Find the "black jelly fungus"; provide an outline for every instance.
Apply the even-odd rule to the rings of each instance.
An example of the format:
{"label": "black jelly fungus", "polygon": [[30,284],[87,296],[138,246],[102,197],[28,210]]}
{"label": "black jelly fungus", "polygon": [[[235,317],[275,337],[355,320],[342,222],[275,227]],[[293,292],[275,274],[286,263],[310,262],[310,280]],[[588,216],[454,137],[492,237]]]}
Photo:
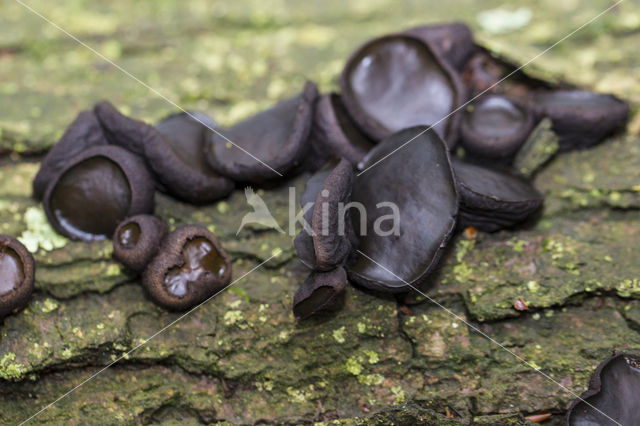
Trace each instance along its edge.
{"label": "black jelly fungus", "polygon": [[204,227],[189,225],[180,227],[165,237],[156,255],[145,269],[143,276],[143,284],[152,300],[164,307],[173,310],[185,310],[192,307],[225,288],[229,283],[231,275],[231,265],[230,258],[222,248],[213,234]]}
{"label": "black jelly fungus", "polygon": [[24,307],[28,302],[34,290],[35,262],[31,253],[16,239],[6,235],[0,235],[0,318],[3,318],[16,309]]}
{"label": "black jelly fungus", "polygon": [[71,239],[88,241],[110,238],[118,224],[127,217],[136,214],[153,212],[154,203],[154,190],[153,181],[144,163],[140,158],[119,147],[106,145],[89,148],[67,162],[50,183],[44,197],[44,208],[50,222],[55,230]]}

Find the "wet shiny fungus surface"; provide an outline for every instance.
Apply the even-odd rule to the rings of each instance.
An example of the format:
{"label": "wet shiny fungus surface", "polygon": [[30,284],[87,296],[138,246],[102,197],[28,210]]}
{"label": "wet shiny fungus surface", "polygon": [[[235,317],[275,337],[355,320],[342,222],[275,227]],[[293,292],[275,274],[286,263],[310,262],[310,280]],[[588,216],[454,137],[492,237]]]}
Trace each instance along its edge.
{"label": "wet shiny fungus surface", "polygon": [[212,274],[221,278],[225,275],[227,264],[210,241],[202,237],[197,237],[185,243],[182,253],[185,263],[181,266],[176,266],[168,270],[164,280],[167,290],[174,295],[179,297],[183,297],[187,294],[189,282],[197,281],[203,274]]}
{"label": "wet shiny fungus surface", "polygon": [[57,222],[73,237],[81,239],[90,239],[110,236],[119,222],[127,216],[131,200],[131,190],[128,180],[117,164],[105,157],[94,157],[80,163],[65,172],[57,182],[50,198],[50,208]]}

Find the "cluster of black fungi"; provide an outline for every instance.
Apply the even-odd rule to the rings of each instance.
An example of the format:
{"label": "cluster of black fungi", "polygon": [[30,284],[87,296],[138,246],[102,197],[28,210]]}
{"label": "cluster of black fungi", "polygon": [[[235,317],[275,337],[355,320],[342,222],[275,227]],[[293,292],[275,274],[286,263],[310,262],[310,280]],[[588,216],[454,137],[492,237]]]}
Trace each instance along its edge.
{"label": "cluster of black fungi", "polygon": [[[419,27],[374,39],[357,49],[348,59],[340,77],[340,93],[319,94],[316,85],[308,80],[299,94],[228,128],[221,128],[208,116],[198,112],[173,114],[153,126],[126,116],[106,101],[80,113],[45,158],[33,183],[33,195],[43,202],[47,216],[55,230],[71,239],[89,241],[113,237],[115,258],[140,275],[150,298],[168,309],[185,310],[228,286],[231,275],[230,260],[210,231],[200,226],[184,226],[168,234],[166,225],[153,216],[155,189],[192,204],[206,204],[227,196],[238,186],[274,184],[302,172],[314,172],[300,201],[315,204],[305,215],[309,225],[294,239],[300,260],[312,271],[294,297],[293,311],[298,321],[334,310],[341,306],[347,281],[376,292],[402,293],[425,282],[455,232],[470,226],[489,233],[521,224],[542,207],[543,195],[512,164],[537,124],[544,118],[550,119],[561,151],[589,148],[625,125],[629,105],[612,95],[587,92],[564,83],[553,83],[532,77],[503,58],[474,43],[470,28],[460,23]],[[0,290],[0,315],[25,304],[33,287],[33,259],[17,241],[5,237],[1,240],[0,267],[4,281]],[[372,226],[382,213],[376,207],[380,202],[394,203],[399,209],[399,234],[378,236]],[[353,208],[341,219],[339,204],[357,201],[366,208],[366,218]]]}

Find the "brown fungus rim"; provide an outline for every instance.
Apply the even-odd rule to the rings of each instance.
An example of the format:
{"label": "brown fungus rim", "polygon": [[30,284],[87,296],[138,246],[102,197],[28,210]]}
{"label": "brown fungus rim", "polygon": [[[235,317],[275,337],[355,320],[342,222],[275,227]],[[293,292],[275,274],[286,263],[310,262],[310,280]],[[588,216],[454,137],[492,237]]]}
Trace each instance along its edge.
{"label": "brown fungus rim", "polygon": [[[159,305],[169,310],[178,311],[183,311],[193,307],[221,291],[229,285],[232,272],[231,258],[224,250],[213,233],[204,227],[195,225],[185,225],[177,228],[164,238],[156,255],[145,269],[142,282],[150,298]],[[183,251],[186,244],[195,238],[203,238],[209,241],[225,264],[225,271],[222,277],[217,277],[210,274],[204,274],[190,284],[191,292],[183,297],[174,296],[166,290],[165,277],[171,268],[184,265]]]}
{"label": "brown fungus rim", "polygon": [[[106,100],[96,104],[94,108],[96,115],[105,129],[109,139],[112,144],[126,149],[143,157],[159,183],[158,189],[171,195],[176,198],[196,204],[208,203],[225,197],[231,193],[235,186],[233,181],[225,177],[216,174],[213,170],[208,174],[194,168],[188,164],[177,154],[172,146],[156,128],[142,121],[131,118],[118,111],[116,107]],[[202,125],[202,155],[204,155],[206,142],[205,133],[207,127],[186,113],[177,113],[166,117],[163,121],[181,114],[194,121],[194,125]],[[206,123],[204,116],[199,113],[190,113]]]}
{"label": "brown fungus rim", "polygon": [[602,391],[602,375],[606,367],[607,367],[613,362],[621,358],[630,359],[640,363],[640,354],[624,352],[615,350],[612,355],[607,358],[598,365],[592,374],[590,378],[587,390],[582,393],[579,397],[573,400],[568,409],[565,419],[566,426],[571,426],[572,416],[575,409],[585,401],[592,397],[599,395]]}
{"label": "brown fungus rim", "polygon": [[[161,242],[168,233],[167,225],[160,219],[154,216],[146,214],[142,214],[129,217],[121,222],[114,232],[113,239],[113,256],[126,267],[139,273],[141,273],[157,252]],[[137,224],[140,230],[140,235],[134,247],[128,248],[120,244],[119,234],[122,228],[133,223]]]}

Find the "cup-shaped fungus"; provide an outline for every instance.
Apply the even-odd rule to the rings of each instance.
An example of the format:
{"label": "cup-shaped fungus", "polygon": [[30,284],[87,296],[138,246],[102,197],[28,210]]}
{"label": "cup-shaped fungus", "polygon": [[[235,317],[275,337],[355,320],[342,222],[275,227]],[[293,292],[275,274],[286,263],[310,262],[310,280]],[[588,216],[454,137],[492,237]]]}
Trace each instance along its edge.
{"label": "cup-shaped fungus", "polygon": [[114,257],[126,267],[136,272],[141,273],[146,267],[157,252],[161,242],[167,233],[167,227],[165,223],[157,217],[150,215],[138,215],[127,218],[119,224],[114,233],[113,239]]}
{"label": "cup-shaped fungus", "polygon": [[486,232],[492,232],[511,227],[524,221],[541,207],[545,197],[523,178],[493,169],[455,159],[452,163],[460,199],[460,210],[459,219],[461,229],[470,226]]}
{"label": "cup-shaped fungus", "polygon": [[170,310],[186,310],[205,300],[225,288],[229,283],[231,276],[231,264],[229,256],[221,247],[213,233],[201,226],[189,225],[180,227],[165,237],[156,255],[145,269],[143,276],[143,284],[152,300],[158,304]]}
{"label": "cup-shaped fungus", "polygon": [[106,145],[93,147],[85,150],[68,161],[65,165],[52,179],[45,194],[43,203],[48,219],[56,231],[72,239],[88,241],[110,238],[121,221],[132,215],[152,212],[154,207],[154,189],[153,180],[144,163],[139,157],[117,146]]}
{"label": "cup-shaped fungus", "polygon": [[359,240],[359,252],[350,257],[346,267],[350,280],[365,287],[391,293],[404,292],[424,281],[436,265],[455,228],[458,209],[458,197],[446,145],[435,131],[424,126],[419,126],[398,132],[379,144],[367,155],[362,165],[363,170],[355,179],[352,194],[352,202],[358,203],[361,209],[353,209],[352,223]]}
{"label": "cup-shaped fungus", "polygon": [[625,102],[612,95],[573,90],[559,90],[557,91],[538,91],[533,96],[533,102],[540,115],[547,116],[552,120],[554,132],[558,135],[560,151],[564,151],[587,148],[600,142],[606,137],[622,127],[626,123],[629,112],[629,105]]}
{"label": "cup-shaped fungus", "polygon": [[464,102],[465,90],[457,73],[445,62],[431,45],[416,37],[407,35],[388,35],[368,42],[353,53],[342,72],[340,83],[345,107],[361,129],[377,142],[400,130],[417,125],[432,125],[438,134],[444,138],[451,149],[457,140],[458,126],[458,114],[453,112]]}
{"label": "cup-shaped fungus", "polygon": [[82,111],[70,125],[60,139],[49,151],[41,163],[40,168],[33,182],[33,194],[36,199],[40,200],[43,198],[48,185],[52,179],[65,165],[69,159],[74,157],[84,150],[93,146],[104,145],[108,143],[104,131],[101,126],[95,115],[92,111]]}
{"label": "cup-shaped fungus", "polygon": [[640,356],[616,352],[615,354],[604,361],[598,366],[592,375],[589,384],[589,389],[582,394],[579,399],[573,401],[567,415],[567,426],[594,426],[637,425],[640,418],[640,399],[638,395],[640,388]]}
{"label": "cup-shaped fungus", "polygon": [[347,284],[347,276],[344,268],[339,267],[327,272],[312,272],[294,295],[293,310],[296,319],[300,321],[313,316],[338,310],[343,305],[345,289]]}
{"label": "cup-shaped fungus", "polygon": [[120,146],[143,157],[159,183],[159,189],[177,198],[194,203],[210,202],[226,196],[234,189],[233,181],[217,174],[207,166],[204,156],[205,133],[213,122],[201,113],[180,113],[169,116],[154,127],[141,121],[130,118],[122,114],[109,102],[100,102],[93,109],[106,131],[110,143]]}
{"label": "cup-shaped fungus", "polygon": [[207,161],[213,170],[235,181],[259,184],[265,181],[272,181],[293,170],[302,162],[304,154],[309,150],[308,140],[313,120],[315,102],[318,96],[317,86],[308,80],[300,94],[281,102],[270,108],[244,120],[227,129],[222,129],[217,132],[208,132],[209,140],[205,147]]}
{"label": "cup-shaped fungus", "polygon": [[320,96],[316,104],[314,120],[310,137],[312,148],[315,152],[314,157],[327,160],[334,158],[345,158],[355,166],[359,163],[369,150],[373,147],[373,143],[356,125],[345,109],[339,93],[331,93]]}
{"label": "cup-shaped fungus", "polygon": [[344,263],[351,250],[352,246],[350,239],[352,235],[351,219],[349,213],[343,209],[349,203],[354,178],[352,164],[343,158],[331,171],[323,170],[310,179],[301,200],[304,209],[306,202],[313,202],[313,206],[305,212],[305,220],[310,221],[310,234],[308,229],[303,229],[295,239],[294,244],[303,263],[312,269],[320,271],[326,271],[331,270]]}
{"label": "cup-shaped fungus", "polygon": [[403,32],[417,37],[431,44],[441,56],[444,59],[455,69],[461,70],[466,62],[473,52],[475,47],[471,30],[466,24],[459,22],[453,22],[449,23],[436,25],[426,25],[415,27]]}
{"label": "cup-shaped fungus", "polygon": [[508,159],[513,156],[524,143],[531,132],[535,122],[533,112],[522,103],[504,96],[490,95],[482,98],[475,102],[465,111],[461,123],[461,144],[467,152],[477,157],[492,159]]}
{"label": "cup-shaped fungus", "polygon": [[35,263],[32,255],[18,240],[6,235],[0,235],[0,320],[15,310],[24,307],[28,302],[33,292],[34,288]]}

